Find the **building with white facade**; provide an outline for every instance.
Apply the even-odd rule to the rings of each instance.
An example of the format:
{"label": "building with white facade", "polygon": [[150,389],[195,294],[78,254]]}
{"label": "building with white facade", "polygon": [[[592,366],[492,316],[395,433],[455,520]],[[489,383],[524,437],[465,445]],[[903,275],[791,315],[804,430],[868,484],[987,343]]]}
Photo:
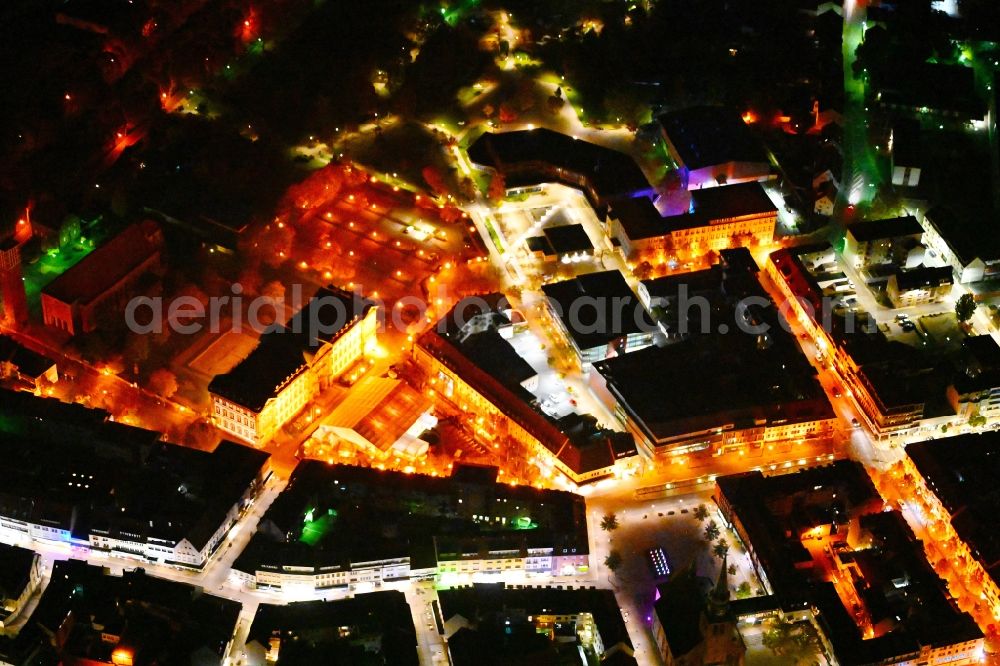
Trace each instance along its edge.
{"label": "building with white facade", "polygon": [[381,583],[392,580],[485,574],[524,573],[571,575],[589,570],[589,553],[584,499],[576,494],[498,483],[496,468],[457,465],[450,478],[406,474],[351,466],[331,466],[322,461],[301,461],[287,487],[264,516],[251,543],[234,564],[232,576],[251,588],[291,592]]}

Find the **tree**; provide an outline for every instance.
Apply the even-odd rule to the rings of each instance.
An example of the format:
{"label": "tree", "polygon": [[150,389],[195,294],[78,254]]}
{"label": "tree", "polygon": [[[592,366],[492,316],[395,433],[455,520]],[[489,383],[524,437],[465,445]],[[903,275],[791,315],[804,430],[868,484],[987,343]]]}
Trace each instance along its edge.
{"label": "tree", "polygon": [[704,537],[706,541],[711,542],[716,540],[720,536],[721,532],[719,527],[715,521],[711,520],[704,528]]}
{"label": "tree", "polygon": [[818,637],[808,622],[793,623],[786,620],[780,620],[773,623],[764,633],[761,642],[777,656],[785,657],[789,663],[796,663],[814,658],[819,649]]}
{"label": "tree", "polygon": [[750,597],[752,592],[750,584],[748,582],[744,581],[737,587],[736,594],[737,599],[744,599]]}
{"label": "tree", "polygon": [[737,574],[737,568],[735,564],[730,564],[727,568],[727,573],[732,576]]}
{"label": "tree", "polygon": [[694,517],[699,521],[705,521],[709,515],[707,507],[703,504],[699,504],[696,508],[693,513]]}
{"label": "tree", "polygon": [[498,202],[502,200],[506,194],[506,190],[505,177],[501,172],[497,171],[492,176],[488,190],[488,198],[494,202]]}
{"label": "tree", "polygon": [[169,399],[178,391],[178,384],[176,376],[169,369],[161,368],[156,370],[151,374],[148,382],[150,390],[157,394]]}
{"label": "tree", "polygon": [[604,515],[600,524],[602,530],[610,532],[615,530],[619,527],[619,523],[616,514],[609,512]]}
{"label": "tree", "polygon": [[721,560],[727,556],[729,550],[729,546],[728,542],[724,539],[719,539],[719,541],[714,544],[712,551],[715,556]]}
{"label": "tree", "polygon": [[955,313],[959,322],[964,323],[969,321],[974,314],[977,306],[973,296],[969,293],[965,293],[958,298],[955,305]]}
{"label": "tree", "polygon": [[980,427],[986,424],[987,420],[983,415],[979,414],[975,414],[969,418],[968,423],[969,427]]}
{"label": "tree", "polygon": [[613,572],[619,569],[623,560],[620,552],[616,550],[611,550],[604,560],[604,565]]}

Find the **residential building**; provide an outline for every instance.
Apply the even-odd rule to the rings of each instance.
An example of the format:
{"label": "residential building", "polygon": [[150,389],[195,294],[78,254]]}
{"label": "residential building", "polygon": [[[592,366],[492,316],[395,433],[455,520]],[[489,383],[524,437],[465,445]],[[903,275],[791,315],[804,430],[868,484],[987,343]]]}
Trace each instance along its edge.
{"label": "residential building", "polygon": [[244,649],[249,664],[260,665],[267,664],[286,665],[323,664],[333,666],[350,666],[375,660],[379,663],[406,666],[418,666],[417,638],[411,610],[401,591],[378,591],[335,601],[310,601],[279,605],[262,603],[258,606],[249,629]]}
{"label": "residential building", "polygon": [[945,390],[952,376],[930,356],[921,350],[887,338],[868,316],[845,308],[834,290],[827,286],[833,252],[831,246],[823,244],[782,249],[771,254],[766,269],[769,276],[784,296],[789,316],[794,316],[816,342],[819,359],[837,371],[860,408],[860,415],[871,432],[877,439],[902,436],[914,432],[925,424],[942,425],[955,417],[945,398]]}
{"label": "residential building", "polygon": [[157,663],[168,664],[223,664],[228,660],[240,611],[240,603],[209,594],[200,588],[147,575],[142,569],[126,571],[120,576],[112,576],[104,569],[79,560],[55,560],[50,581],[22,631],[29,634],[28,642],[34,642],[36,647],[54,652],[58,659],[38,663],[136,665]]}
{"label": "residential building", "polygon": [[625,354],[652,344],[655,325],[619,270],[612,270],[580,275],[570,280],[544,285],[542,289],[550,317],[568,344],[575,352],[584,366],[616,355]]}
{"label": "residential building", "polygon": [[953,270],[948,266],[941,267],[924,267],[898,272],[889,277],[886,290],[887,295],[895,307],[900,308],[929,303],[938,302],[951,293],[953,285]]}
{"label": "residential building", "polygon": [[923,236],[923,228],[912,215],[894,218],[856,222],[847,227],[843,255],[856,269],[874,265],[889,264],[901,265],[905,263],[908,253],[920,244]]}
{"label": "residential building", "polygon": [[261,447],[305,407],[316,395],[358,361],[372,352],[377,344],[378,308],[374,302],[336,287],[328,287],[319,290],[305,306],[284,326],[263,334],[256,348],[229,372],[215,377],[209,385],[213,421],[219,428],[242,441]]}
{"label": "residential building", "polygon": [[923,544],[916,538],[899,512],[888,510],[860,462],[842,461],[788,475],[766,477],[758,471],[717,478],[714,498],[727,524],[736,532],[765,588],[766,596],[732,603],[732,613],[738,617],[756,617],[767,614],[793,621],[809,622],[819,637],[821,651],[828,662],[858,666],[928,664],[975,664],[983,658],[983,634],[970,615],[958,609],[945,584],[925,560]]}
{"label": "residential building", "polygon": [[42,312],[45,324],[66,332],[71,335],[90,332],[100,327],[104,318],[119,315],[124,312],[128,299],[142,291],[141,282],[144,277],[161,272],[163,268],[162,261],[163,237],[160,227],[153,221],[147,220],[128,227],[90,253],[43,288],[41,296]]}
{"label": "residential building", "polygon": [[994,279],[1000,275],[1000,245],[997,241],[991,225],[984,221],[970,220],[963,218],[948,208],[939,206],[928,210],[922,222],[925,231],[924,243],[940,257],[943,262],[951,267],[958,282],[965,284]]}
{"label": "residential building", "polygon": [[944,532],[938,543],[949,543],[949,554],[958,567],[956,572],[963,580],[972,581],[981,592],[981,597],[994,617],[1000,618],[1000,539],[992,527],[1000,507],[995,489],[997,476],[1000,472],[996,451],[1000,440],[1000,434],[992,431],[986,433],[962,435],[911,443],[905,447],[906,454],[902,461],[903,481],[915,501],[913,509]]}
{"label": "residential building", "polygon": [[697,106],[663,114],[658,119],[662,135],[670,155],[679,168],[683,186],[690,190],[751,181],[767,180],[772,177],[769,160],[763,146],[737,112],[728,108],[711,106]]}
{"label": "residential building", "polygon": [[5,335],[0,335],[0,379],[9,378],[15,380],[19,387],[37,393],[45,382],[53,384],[59,381],[58,369],[56,363],[44,355],[31,350],[23,346],[12,338]]}
{"label": "residential building", "polygon": [[984,124],[987,116],[987,106],[977,93],[974,68],[959,64],[955,65],[925,62],[894,70],[881,81],[873,82],[871,87],[875,94],[875,101],[883,108],[895,114],[905,114],[912,118],[933,117],[937,121],[962,125],[972,122]]}
{"label": "residential building", "polygon": [[298,464],[285,491],[270,506],[251,542],[234,564],[234,575],[250,588],[294,591],[346,587],[400,579],[441,577],[448,580],[507,571],[567,575],[585,572],[590,568],[584,498],[568,492],[499,483],[499,469],[456,464],[450,477],[409,474],[307,460]]}
{"label": "residential building", "polygon": [[18,616],[39,586],[43,576],[40,556],[32,550],[0,543],[0,629],[2,629]]}
{"label": "residential building", "polygon": [[701,253],[756,244],[767,244],[772,241],[777,217],[777,208],[759,183],[751,182],[723,187],[691,191],[691,210],[683,214],[661,217],[652,202],[640,198],[627,201],[612,202],[608,215],[608,233],[619,246],[626,257],[637,259],[662,259],[666,253],[686,252]]}
{"label": "residential building", "polygon": [[948,399],[959,418],[965,420],[978,416],[990,420],[1000,417],[1000,348],[990,334],[965,338],[962,343],[963,349],[958,361],[958,372],[948,388]]}
{"label": "residential building", "polygon": [[776,308],[747,302],[770,303],[758,280],[756,266],[746,249],[723,251],[722,262],[711,270],[643,283],[660,325],[668,337],[668,344],[595,363],[589,386],[648,455],[670,455],[707,449],[720,454],[730,449],[756,449],[768,443],[828,437],[836,419],[811,367],[786,329]]}
{"label": "residential building", "polygon": [[891,179],[894,186],[917,187],[920,182],[923,161],[922,161],[920,140],[921,134],[919,121],[909,118],[901,118],[893,121],[889,139],[889,147],[891,158]]}
{"label": "residential building", "polygon": [[626,627],[613,592],[605,589],[561,587],[508,586],[500,583],[477,583],[438,591],[440,619],[453,666],[502,666],[512,663],[555,663],[563,661],[579,661],[581,651],[596,662],[618,654],[622,664],[636,663]]}
{"label": "residential building", "polygon": [[56,400],[15,392],[3,392],[0,413],[0,456],[5,462],[0,471],[0,533],[11,539],[66,544],[77,549],[102,551],[117,557],[201,570],[219,547],[229,530],[251,505],[269,473],[268,454],[224,440],[210,453],[160,441],[161,434],[113,422],[104,411],[61,405]]}
{"label": "residential building", "polygon": [[611,200],[641,196],[652,196],[654,190],[635,161],[626,154],[544,128],[483,134],[468,147],[468,156],[474,167],[502,175],[507,190],[527,188],[549,182],[555,182],[581,189],[595,209],[603,212]]}

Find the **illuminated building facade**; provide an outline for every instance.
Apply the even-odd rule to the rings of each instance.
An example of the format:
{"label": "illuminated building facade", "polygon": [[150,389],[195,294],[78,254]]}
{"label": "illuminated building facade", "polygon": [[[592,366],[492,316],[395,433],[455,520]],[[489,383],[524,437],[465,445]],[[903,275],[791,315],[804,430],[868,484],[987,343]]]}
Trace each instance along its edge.
{"label": "illuminated building facade", "polygon": [[125,558],[196,569],[202,569],[239,518],[252,503],[270,473],[269,454],[224,440],[211,453],[162,442],[161,434],[109,421],[107,413],[21,393],[4,392],[0,444],[5,462],[2,478],[4,491],[0,500],[0,535],[13,540],[29,539],[43,543],[59,543]]}
{"label": "illuminated building facade", "polygon": [[1000,619],[1000,543],[992,526],[1000,508],[993,490],[1000,467],[996,459],[996,450],[1000,437],[995,431],[981,434],[964,435],[908,444],[902,463],[902,475],[898,480],[914,511],[943,534],[935,540],[941,544],[948,544],[948,555],[961,579],[967,581],[971,590],[978,590],[994,618]]}
{"label": "illuminated building facade", "polygon": [[766,245],[772,242],[777,218],[777,208],[759,183],[752,182],[736,185],[692,191],[691,196],[691,210],[686,213],[661,217],[652,202],[640,199],[611,203],[607,217],[609,235],[618,242],[624,256],[639,260],[658,260],[660,253],[687,252],[697,254],[756,244]]}
{"label": "illuminated building facade", "polygon": [[523,449],[522,453],[536,464],[546,476],[558,471],[577,485],[631,470],[638,461],[634,440],[623,441],[617,437],[602,437],[606,433],[595,432],[584,441],[572,438],[549,419],[531,406],[534,397],[521,387],[507,385],[479,367],[457,347],[434,331],[428,331],[419,338],[414,348],[414,360],[427,376],[426,389],[433,398],[445,400],[465,414],[479,437],[494,442],[508,440]]}
{"label": "illuminated building facade", "polygon": [[778,250],[771,254],[766,269],[769,276],[785,297],[784,305],[790,317],[795,317],[816,343],[820,359],[836,370],[860,408],[860,415],[874,436],[881,439],[912,433],[930,418],[926,414],[927,400],[943,396],[948,382],[921,351],[899,343],[892,343],[865,317],[853,313],[838,312],[817,282],[811,267],[826,261],[832,250],[827,244]]}
{"label": "illuminated building facade", "polygon": [[[250,588],[279,590],[314,589],[377,584],[390,580],[434,578],[454,579],[481,574],[526,573],[570,575],[588,571],[589,557],[584,498],[571,493],[498,483],[496,468],[457,465],[449,478],[414,475],[307,460],[299,463],[287,487],[262,520],[269,527],[256,535],[234,565],[234,577]],[[450,518],[448,533],[438,532],[434,527],[442,516]],[[383,533],[382,523],[395,524],[391,537]],[[275,541],[272,526],[289,537]]]}
{"label": "illuminated building facade", "polygon": [[952,269],[947,266],[942,267],[924,267],[896,273],[889,278],[886,288],[886,294],[895,307],[901,308],[930,303],[938,302],[951,293],[953,285]]}
{"label": "illuminated building facade", "polygon": [[[786,331],[776,308],[744,304],[770,302],[757,279],[757,267],[746,249],[723,251],[720,263],[709,270],[645,282],[643,293],[665,331],[687,331],[678,340],[660,347],[652,347],[596,363],[589,379],[591,388],[647,455],[672,455],[709,449],[718,454],[731,450],[751,449],[775,442],[823,438],[831,436],[836,417],[817,380],[815,371],[803,356],[792,336]],[[677,304],[682,289],[686,297],[702,299],[703,305],[685,313]]]}
{"label": "illuminated building facade", "polygon": [[983,633],[970,615],[958,609],[945,583],[932,570],[925,557],[923,544],[916,538],[899,512],[887,510],[860,462],[844,461],[788,475],[766,477],[758,471],[717,478],[714,498],[726,523],[737,533],[768,595],[732,604],[736,617],[770,616],[810,622],[819,636],[822,652],[830,663],[859,665],[980,664],[983,657]]}
{"label": "illuminated building facade", "polygon": [[[228,373],[216,376],[209,385],[213,422],[221,429],[233,436],[260,447],[294,417],[322,390],[359,360],[373,352],[377,343],[379,307],[373,302],[338,288],[328,287],[317,292],[306,306],[291,319],[287,326],[263,335],[257,347]],[[310,333],[309,327],[320,329]]]}

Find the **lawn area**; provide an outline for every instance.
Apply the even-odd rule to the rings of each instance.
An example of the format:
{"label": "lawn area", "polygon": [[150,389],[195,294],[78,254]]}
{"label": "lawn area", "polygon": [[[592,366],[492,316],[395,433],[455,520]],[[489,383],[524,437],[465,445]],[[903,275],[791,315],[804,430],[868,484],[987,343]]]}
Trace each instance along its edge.
{"label": "lawn area", "polygon": [[427,187],[421,171],[428,166],[435,167],[444,177],[446,184],[453,190],[457,189],[456,177],[444,148],[436,137],[423,125],[411,122],[399,122],[385,129],[381,133],[369,132],[358,134],[344,142],[338,149],[360,164],[376,172],[396,174],[399,179],[422,189]]}
{"label": "lawn area", "polygon": [[927,347],[937,352],[949,354],[959,350],[966,335],[960,328],[954,312],[945,312],[922,317],[918,320],[918,324],[927,334]]}
{"label": "lawn area", "polygon": [[315,510],[310,510],[304,518],[303,530],[299,540],[304,543],[310,546],[315,546],[319,544],[330,531],[336,520],[337,514],[333,509],[329,509],[326,514],[315,517]]}

